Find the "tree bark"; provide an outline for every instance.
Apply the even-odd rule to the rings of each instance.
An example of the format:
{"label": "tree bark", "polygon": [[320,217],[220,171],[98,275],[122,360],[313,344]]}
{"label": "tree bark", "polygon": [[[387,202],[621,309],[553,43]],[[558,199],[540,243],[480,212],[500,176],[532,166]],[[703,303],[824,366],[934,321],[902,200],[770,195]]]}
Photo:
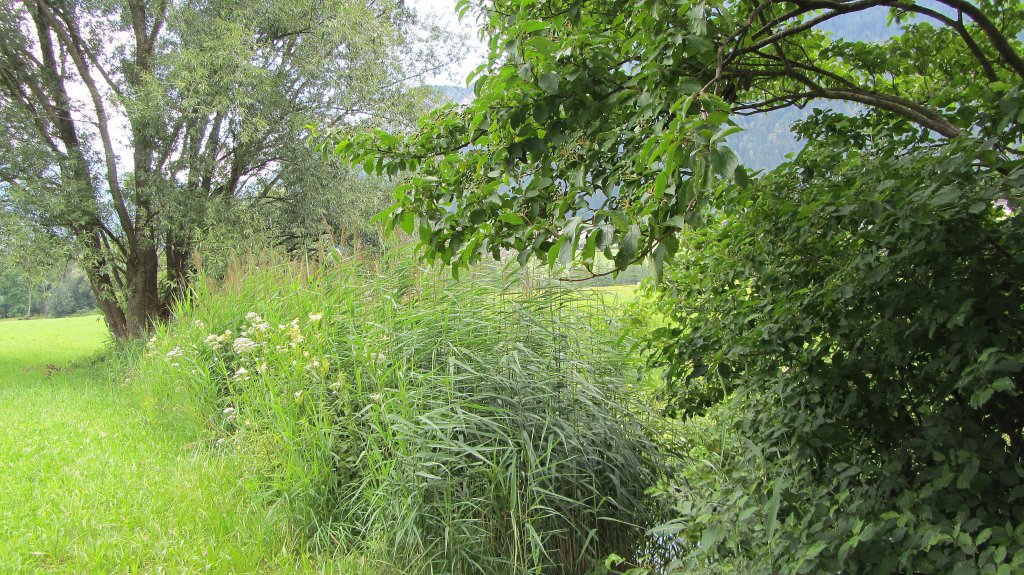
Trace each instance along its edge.
{"label": "tree bark", "polygon": [[[108,328],[115,340],[122,341],[129,337],[129,332],[127,319],[116,297],[116,284],[107,265],[103,253],[103,243],[99,232],[86,236],[89,240],[88,250],[93,253],[84,259],[85,274],[89,281],[91,290]],[[78,235],[83,238],[83,233]]]}
{"label": "tree bark", "polygon": [[165,267],[170,290],[165,299],[165,315],[169,316],[171,306],[175,300],[183,296],[188,287],[190,279],[194,271],[192,263],[192,242],[182,234],[170,232],[167,235],[165,250]]}
{"label": "tree bark", "polygon": [[27,306],[26,319],[30,319],[32,314],[32,304],[33,282],[28,281]]}
{"label": "tree bark", "polygon": [[128,285],[126,306],[127,330],[128,337],[138,337],[143,335],[152,328],[156,320],[162,316],[163,303],[159,296],[158,276],[159,262],[156,248],[152,246],[141,246],[131,257],[126,271]]}

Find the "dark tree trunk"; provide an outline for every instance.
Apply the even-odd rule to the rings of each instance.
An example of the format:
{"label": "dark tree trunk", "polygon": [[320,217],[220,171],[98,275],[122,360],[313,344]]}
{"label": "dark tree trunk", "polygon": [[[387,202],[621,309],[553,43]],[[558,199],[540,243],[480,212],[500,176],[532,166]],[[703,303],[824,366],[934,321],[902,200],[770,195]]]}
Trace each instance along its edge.
{"label": "dark tree trunk", "polygon": [[191,242],[180,234],[168,233],[165,249],[165,261],[167,278],[170,290],[166,298],[166,309],[169,316],[170,308],[174,301],[184,295],[188,287],[190,279],[194,271],[193,267]]}
{"label": "dark tree trunk", "polygon": [[127,268],[127,296],[126,309],[128,337],[138,337],[149,331],[156,321],[164,315],[164,304],[159,296],[158,275],[159,260],[156,247],[148,246],[139,248],[130,258]]}
{"label": "dark tree trunk", "polygon": [[98,232],[90,235],[89,248],[93,253],[85,259],[85,274],[89,281],[92,292],[97,304],[112,335],[118,341],[123,341],[129,337],[129,331],[127,319],[116,297],[116,286],[109,270],[103,258],[102,243]]}

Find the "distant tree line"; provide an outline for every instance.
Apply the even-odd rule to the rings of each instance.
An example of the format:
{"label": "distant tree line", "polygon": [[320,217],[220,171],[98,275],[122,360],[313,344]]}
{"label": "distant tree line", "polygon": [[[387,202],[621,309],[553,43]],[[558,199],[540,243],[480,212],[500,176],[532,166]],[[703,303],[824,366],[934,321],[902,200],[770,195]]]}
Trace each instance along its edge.
{"label": "distant tree line", "polygon": [[89,312],[97,308],[88,280],[79,268],[71,266],[62,271],[39,281],[30,281],[18,270],[5,270],[0,273],[0,318],[47,317],[64,317]]}

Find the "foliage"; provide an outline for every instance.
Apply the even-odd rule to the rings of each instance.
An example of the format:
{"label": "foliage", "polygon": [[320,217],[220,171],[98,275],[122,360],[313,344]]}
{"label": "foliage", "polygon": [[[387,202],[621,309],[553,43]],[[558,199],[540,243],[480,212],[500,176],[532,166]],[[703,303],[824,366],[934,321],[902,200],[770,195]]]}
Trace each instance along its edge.
{"label": "foliage", "polygon": [[158,331],[139,370],[142,385],[153,393],[192,399],[190,411],[169,413],[172,418],[203,422],[225,452],[242,454],[270,500],[290,511],[295,526],[308,530],[322,546],[358,549],[399,571],[413,573],[583,573],[612,550],[627,555],[654,517],[644,492],[658,474],[661,456],[649,438],[651,431],[631,398],[639,369],[619,343],[616,322],[599,301],[563,292],[539,292],[531,296],[495,289],[485,277],[456,283],[413,265],[405,252],[388,254],[377,268],[343,260],[312,269],[263,260],[235,266],[220,287],[200,281],[194,296],[176,310],[177,321]]}
{"label": "foliage", "polygon": [[[696,219],[717,180],[747,180],[735,154],[721,144],[735,130],[730,113],[756,114],[822,99],[850,102],[911,121],[945,138],[995,138],[1008,147],[1019,137],[1020,84],[1024,77],[1024,62],[1020,54],[1021,10],[998,3],[943,0],[935,4],[881,0],[836,3],[749,1],[719,4],[684,0],[589,0],[464,2],[460,6],[481,16],[490,51],[489,61],[474,77],[476,99],[464,107],[450,106],[427,117],[416,132],[401,138],[380,131],[351,138],[326,136],[335,153],[371,172],[416,171],[410,182],[398,188],[388,217],[392,227],[418,231],[427,255],[459,269],[506,249],[550,263],[589,262],[601,251],[622,269],[649,256],[657,271],[677,249],[677,232]],[[903,32],[873,44],[829,36],[828,26],[876,7],[886,7]]]}
{"label": "foliage", "polygon": [[[1024,68],[1021,6],[998,2],[890,2],[707,2],[587,0],[463,2],[482,17],[491,60],[477,72],[474,102],[436,112],[405,138],[379,133],[328,140],[341,157],[379,174],[412,169],[416,175],[397,191],[389,217],[392,227],[418,231],[427,255],[457,269],[507,250],[548,263],[591,262],[601,252],[621,270],[648,257],[660,279],[663,264],[680,255],[653,322],[667,321],[650,343],[653,362],[665,372],[664,402],[670,414],[687,418],[690,461],[663,489],[681,517],[659,533],[679,535],[681,572],[1016,572],[1024,566],[1022,414],[1017,393],[1022,362],[1020,192]],[[758,115],[819,100],[846,101],[850,116],[815,111],[800,128],[813,144],[798,160],[752,181],[723,143],[734,129],[732,115]],[[862,41],[828,35],[838,22],[883,8],[900,33]]]}
{"label": "foliage", "polygon": [[43,312],[44,316],[49,313],[49,289],[64,276],[71,258],[69,251],[69,238],[55,230],[26,219],[12,203],[4,190],[0,188],[0,285],[0,317],[12,317],[15,307],[20,315],[26,317]]}
{"label": "foliage", "polygon": [[[908,146],[930,139],[926,132],[873,115],[857,120],[823,114],[802,128],[818,142],[746,191],[723,187],[714,200],[728,215],[684,236],[679,261],[660,296],[659,312],[668,320],[651,343],[654,360],[666,370],[665,398],[672,413],[689,418],[696,429],[691,460],[671,494],[680,517],[674,526],[691,545],[681,572],[730,572],[1013,573],[1024,569],[1024,417],[1020,396],[1024,358],[1024,227],[1020,214],[1007,212],[1002,201],[1017,205],[1024,189],[1024,169],[1017,167],[1002,175],[978,168],[981,160],[971,145],[923,147],[908,154]],[[855,139],[871,123],[873,139]]]}
{"label": "foliage", "polygon": [[210,2],[126,0],[111,2],[59,0],[7,1],[0,13],[0,132],[10,144],[0,151],[0,201],[15,206],[22,217],[75,238],[100,308],[117,337],[139,334],[168,312],[170,301],[187,288],[199,227],[210,220],[210,211],[286,196],[296,190],[309,194],[345,195],[335,167],[324,163],[305,145],[307,124],[324,114],[336,122],[398,127],[425,109],[430,96],[421,90],[408,91],[409,79],[437,64],[440,55],[415,45],[430,34],[401,3],[388,0],[347,1],[269,0],[258,2],[218,0]]}
{"label": "foliage", "polygon": [[95,303],[87,280],[81,272],[73,267],[68,267],[61,272],[34,282],[30,286],[18,269],[0,273],[0,318],[24,317],[28,314],[29,300],[29,290],[32,289],[32,314],[50,317],[65,317],[95,310]]}

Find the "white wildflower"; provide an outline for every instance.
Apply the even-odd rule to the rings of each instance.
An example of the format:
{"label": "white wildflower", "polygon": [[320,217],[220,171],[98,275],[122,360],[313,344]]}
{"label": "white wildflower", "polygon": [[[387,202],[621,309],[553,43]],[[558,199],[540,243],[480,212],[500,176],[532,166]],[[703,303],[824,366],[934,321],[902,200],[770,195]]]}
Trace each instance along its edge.
{"label": "white wildflower", "polygon": [[240,355],[244,354],[257,348],[259,344],[258,344],[251,339],[244,337],[235,338],[233,345],[234,352]]}
{"label": "white wildflower", "polygon": [[262,332],[270,328],[270,324],[265,321],[261,316],[254,312],[249,312],[246,316],[247,321],[251,324],[253,330],[258,332]]}
{"label": "white wildflower", "polygon": [[317,322],[321,320],[323,316],[322,312],[321,314],[309,314],[308,317],[311,322]]}
{"label": "white wildflower", "polygon": [[294,395],[294,397],[295,401],[300,403],[302,402],[303,390],[298,390]]}
{"label": "white wildflower", "polygon": [[233,407],[228,407],[223,410],[223,414],[226,415],[232,415],[236,413],[236,409]]}
{"label": "white wildflower", "polygon": [[257,372],[260,374],[264,374],[268,371],[269,367],[267,363],[266,362],[262,362],[258,367],[257,365]]}
{"label": "white wildflower", "polygon": [[240,379],[247,378],[249,372],[243,367],[239,367],[236,371],[234,375],[235,377]]}
{"label": "white wildflower", "polygon": [[175,348],[171,350],[166,354],[166,358],[170,359],[172,358],[179,357],[183,355],[183,351],[180,346],[176,346]]}

